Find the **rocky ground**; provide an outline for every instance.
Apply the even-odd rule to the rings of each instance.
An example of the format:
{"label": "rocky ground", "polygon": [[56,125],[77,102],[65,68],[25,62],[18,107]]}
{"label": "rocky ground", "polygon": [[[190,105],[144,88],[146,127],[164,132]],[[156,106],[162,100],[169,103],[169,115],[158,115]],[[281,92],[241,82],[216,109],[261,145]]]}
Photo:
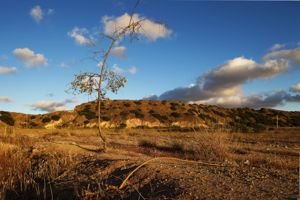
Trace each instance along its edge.
{"label": "rocky ground", "polygon": [[[300,131],[294,129],[255,134],[209,133],[180,133],[160,132],[156,130],[121,130],[117,131],[109,130],[105,131],[108,138],[108,148],[105,153],[98,150],[100,141],[93,130],[46,130],[42,129],[30,130],[20,129],[10,136],[1,137],[0,150],[13,161],[18,152],[23,152],[24,163],[19,159],[15,159],[16,165],[9,165],[4,161],[0,161],[0,166],[15,168],[10,170],[27,181],[16,179],[10,187],[7,183],[8,174],[0,173],[2,198],[7,199],[143,199],[297,199],[299,184],[299,161]],[[144,162],[156,158],[145,165],[132,174],[121,190],[120,187],[125,178],[135,169]],[[29,168],[17,170],[17,166],[22,163]],[[30,185],[28,176],[32,179]],[[217,134],[223,136],[217,138]]]}

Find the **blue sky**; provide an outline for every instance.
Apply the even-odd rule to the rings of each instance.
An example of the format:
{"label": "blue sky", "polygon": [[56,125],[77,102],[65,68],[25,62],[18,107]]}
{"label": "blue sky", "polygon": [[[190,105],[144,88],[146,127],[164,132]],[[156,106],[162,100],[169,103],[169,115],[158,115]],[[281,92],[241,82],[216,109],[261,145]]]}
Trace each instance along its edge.
{"label": "blue sky", "polygon": [[[270,107],[287,110],[300,110],[299,102],[300,82],[300,51],[299,47],[300,37],[300,2],[224,2],[178,1],[157,1],[143,0],[137,9],[137,13],[151,22],[153,26],[158,24],[166,30],[165,34],[153,32],[155,39],[143,36],[137,41],[123,43],[125,57],[111,56],[107,67],[113,67],[128,78],[128,84],[116,94],[108,94],[111,99],[141,99],[145,97],[152,99],[176,99],[232,107]],[[109,0],[71,1],[56,0],[33,1],[1,0],[0,12],[1,35],[0,40],[0,110],[30,113],[39,113],[51,110],[70,109],[78,104],[94,98],[83,95],[74,96],[65,92],[74,75],[82,71],[95,71],[97,63],[90,59],[93,48],[78,42],[74,36],[83,35],[87,40],[90,36],[97,40],[96,30],[105,30],[102,16],[109,16],[112,22],[132,9],[134,1]],[[102,47],[106,47],[104,42]]]}

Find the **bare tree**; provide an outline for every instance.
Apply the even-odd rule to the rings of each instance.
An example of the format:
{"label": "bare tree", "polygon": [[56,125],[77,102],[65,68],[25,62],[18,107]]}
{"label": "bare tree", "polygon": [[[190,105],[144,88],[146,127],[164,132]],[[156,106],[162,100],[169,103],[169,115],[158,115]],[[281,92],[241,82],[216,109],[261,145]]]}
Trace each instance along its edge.
{"label": "bare tree", "polygon": [[99,68],[99,72],[85,72],[75,75],[74,79],[71,83],[71,87],[70,90],[75,94],[82,93],[86,93],[90,95],[93,93],[97,93],[97,105],[98,127],[98,134],[103,142],[103,147],[105,152],[106,148],[106,138],[101,129],[101,102],[105,97],[106,92],[109,91],[115,93],[122,87],[126,84],[127,80],[125,77],[112,70],[107,70],[107,62],[110,56],[112,49],[122,40],[128,39],[131,41],[137,38],[142,26],[141,27],[142,19],[135,20],[133,16],[138,5],[141,0],[137,0],[135,4],[134,8],[130,16],[130,19],[128,25],[120,27],[116,27],[115,31],[111,34],[100,33],[102,36],[109,41],[108,44],[109,44],[107,48],[103,48],[99,51],[95,51],[93,58],[97,63]]}

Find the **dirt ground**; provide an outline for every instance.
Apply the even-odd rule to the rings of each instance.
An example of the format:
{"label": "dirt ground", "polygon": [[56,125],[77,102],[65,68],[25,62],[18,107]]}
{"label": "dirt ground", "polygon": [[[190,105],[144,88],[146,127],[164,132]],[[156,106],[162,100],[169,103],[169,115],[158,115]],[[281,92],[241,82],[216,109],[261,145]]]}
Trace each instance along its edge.
{"label": "dirt ground", "polygon": [[[0,180],[1,198],[8,199],[297,199],[299,192],[299,171],[300,129],[278,129],[264,133],[249,134],[237,133],[181,132],[165,132],[161,130],[134,129],[112,130],[104,130],[108,140],[108,148],[106,152],[99,151],[100,140],[93,129],[75,130],[16,129],[10,136],[0,136],[0,149],[7,158],[0,161],[0,167],[7,170],[11,167],[9,173],[0,172]],[[144,162],[156,158],[134,172],[120,189],[121,184],[130,173]],[[18,169],[21,163],[25,163],[26,168]],[[17,158],[17,152],[23,152],[22,156]],[[18,178],[13,178],[12,173],[19,174]]]}

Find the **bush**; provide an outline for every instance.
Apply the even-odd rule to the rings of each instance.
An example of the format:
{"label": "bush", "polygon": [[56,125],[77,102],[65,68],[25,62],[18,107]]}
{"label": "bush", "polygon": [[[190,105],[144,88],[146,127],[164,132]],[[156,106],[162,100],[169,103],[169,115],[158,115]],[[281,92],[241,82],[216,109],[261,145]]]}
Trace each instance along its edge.
{"label": "bush", "polygon": [[51,118],[52,120],[57,121],[61,118],[60,117],[59,115],[52,115]]}
{"label": "bush", "polygon": [[121,123],[118,128],[123,129],[127,127],[128,126],[124,123]]}
{"label": "bush", "polygon": [[97,117],[95,112],[91,111],[90,105],[86,105],[83,110],[78,111],[79,116],[80,115],[84,115],[88,120],[95,119]]}
{"label": "bush", "polygon": [[106,115],[102,115],[104,116],[101,116],[101,119],[104,121],[110,121],[111,119],[111,117]]}
{"label": "bush", "polygon": [[45,123],[50,122],[52,120],[48,117],[46,117],[42,119],[42,122]]}
{"label": "bush", "polygon": [[0,120],[9,125],[12,126],[14,125],[15,121],[9,112],[7,112],[1,111],[0,114]]}
{"label": "bush", "polygon": [[37,117],[33,115],[29,118],[31,119],[35,119]]}
{"label": "bush", "polygon": [[140,101],[135,101],[133,102],[137,105],[141,105],[143,103]]}
{"label": "bush", "polygon": [[124,119],[126,119],[129,114],[127,111],[123,111],[121,112],[120,113],[121,117]]}
{"label": "bush", "polygon": [[136,118],[144,118],[144,114],[139,110],[131,110],[130,112],[134,114]]}
{"label": "bush", "polygon": [[157,113],[152,113],[151,115],[155,118],[157,119],[162,123],[166,122],[168,119],[168,117],[163,115],[161,115]]}
{"label": "bush", "polygon": [[157,146],[155,142],[154,141],[144,140],[140,140],[138,144],[140,147],[153,148],[155,148]]}
{"label": "bush", "polygon": [[176,112],[172,112],[171,115],[173,117],[177,118],[181,117],[181,114]]}
{"label": "bush", "polygon": [[130,107],[132,105],[130,103],[126,102],[123,104],[125,107]]}

